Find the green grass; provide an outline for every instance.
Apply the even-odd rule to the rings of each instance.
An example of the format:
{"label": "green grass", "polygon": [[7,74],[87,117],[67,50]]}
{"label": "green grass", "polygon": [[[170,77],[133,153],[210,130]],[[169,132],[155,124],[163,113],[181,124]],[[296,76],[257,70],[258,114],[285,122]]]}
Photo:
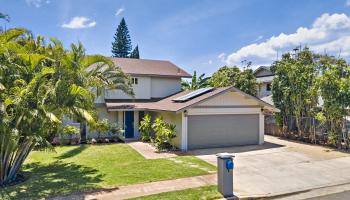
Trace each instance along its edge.
{"label": "green grass", "polygon": [[221,194],[217,191],[217,186],[203,186],[205,187],[201,187],[183,190],[171,192],[167,192],[148,196],[141,197],[133,199],[134,200],[160,200],[158,199],[167,200],[184,200],[182,199],[191,200],[210,200],[223,198]]}
{"label": "green grass", "polygon": [[[124,185],[149,182],[193,176],[206,174],[210,171],[215,170],[215,167],[203,161],[191,156],[185,156],[174,159],[163,159],[147,160],[126,144],[111,144],[109,145],[87,145],[59,147],[55,148],[55,152],[36,151],[31,153],[23,168],[28,180],[20,184],[5,188],[0,188],[0,199],[36,199],[46,197],[104,188],[110,188]],[[184,161],[180,163],[174,161],[178,159]],[[198,166],[196,167],[191,166],[191,163]]]}

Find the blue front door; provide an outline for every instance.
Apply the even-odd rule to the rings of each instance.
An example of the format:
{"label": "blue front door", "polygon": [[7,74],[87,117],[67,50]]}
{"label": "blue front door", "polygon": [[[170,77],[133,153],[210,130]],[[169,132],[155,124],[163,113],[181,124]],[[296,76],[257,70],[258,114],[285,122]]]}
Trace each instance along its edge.
{"label": "blue front door", "polygon": [[125,114],[125,138],[133,138],[134,136],[134,111],[126,111]]}

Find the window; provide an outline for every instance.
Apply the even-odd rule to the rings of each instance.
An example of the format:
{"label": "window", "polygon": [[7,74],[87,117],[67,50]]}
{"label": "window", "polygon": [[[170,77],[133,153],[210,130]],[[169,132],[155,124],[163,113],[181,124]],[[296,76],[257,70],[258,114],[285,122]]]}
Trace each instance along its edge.
{"label": "window", "polygon": [[266,91],[271,91],[271,83],[267,83],[266,87]]}
{"label": "window", "polygon": [[138,78],[132,78],[132,84],[133,84],[137,85],[138,83]]}

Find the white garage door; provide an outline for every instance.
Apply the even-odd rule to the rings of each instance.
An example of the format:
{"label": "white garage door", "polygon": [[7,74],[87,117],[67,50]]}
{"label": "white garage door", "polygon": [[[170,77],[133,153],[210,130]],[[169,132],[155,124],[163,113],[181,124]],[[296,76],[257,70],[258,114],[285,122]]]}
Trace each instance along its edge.
{"label": "white garage door", "polygon": [[259,140],[259,114],[233,114],[231,115],[196,115],[188,116],[188,149],[232,146],[258,144]]}

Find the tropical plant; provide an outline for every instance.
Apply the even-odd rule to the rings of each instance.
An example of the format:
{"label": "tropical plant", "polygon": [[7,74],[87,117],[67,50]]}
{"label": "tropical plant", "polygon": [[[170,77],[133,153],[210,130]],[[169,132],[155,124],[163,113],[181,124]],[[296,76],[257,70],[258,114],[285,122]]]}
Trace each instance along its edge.
{"label": "tropical plant", "polygon": [[8,22],[10,21],[10,19],[9,15],[1,13],[0,14],[0,19],[3,19]]}
{"label": "tropical plant", "polygon": [[222,67],[217,71],[213,74],[209,81],[209,84],[214,87],[224,87],[233,86],[248,94],[256,96],[257,92],[257,84],[256,79],[253,73],[253,70],[248,67],[250,66],[246,67],[242,72],[237,66],[231,67],[223,66],[225,67]]}
{"label": "tropical plant", "polygon": [[[80,131],[76,126],[68,125],[69,126],[65,126],[62,131],[62,134],[60,134],[60,143],[63,144],[64,144],[65,135],[66,136],[70,137],[69,138],[69,140],[71,140],[73,135],[79,134],[80,132]],[[77,138],[77,142],[79,142],[79,138]]]}
{"label": "tropical plant", "polygon": [[204,73],[202,74],[197,78],[197,76],[196,71],[194,71],[191,82],[186,81],[182,81],[181,83],[183,91],[184,90],[196,90],[201,88],[205,88],[209,86],[208,79],[209,81],[210,77],[205,77],[205,75]]}
{"label": "tropical plant", "polygon": [[76,126],[68,125],[69,126],[65,126],[63,129],[63,133],[69,135],[79,134],[80,131],[79,130]]}
{"label": "tropical plant", "polygon": [[[0,19],[2,19],[8,22],[10,21],[10,19],[9,15],[1,13],[0,14]],[[3,28],[4,27],[0,26],[0,32],[3,32]]]}
{"label": "tropical plant", "polygon": [[52,39],[48,45],[41,36],[35,39],[26,29],[11,29],[0,34],[0,151],[0,185],[7,185],[17,180],[21,166],[31,151],[36,148],[50,147],[48,137],[53,134],[57,134],[61,126],[61,119],[65,116],[75,119],[80,119],[81,122],[94,123],[95,119],[94,98],[105,88],[115,88],[131,93],[129,78],[113,65],[109,59],[99,55],[87,56],[81,44],[71,46],[70,50],[65,50],[59,40]]}
{"label": "tropical plant", "polygon": [[106,119],[102,119],[104,120],[97,120],[96,122],[92,124],[91,129],[91,130],[96,131],[97,135],[97,139],[100,140],[101,138],[101,134],[106,134],[110,130],[110,126],[108,120]]}
{"label": "tropical plant", "polygon": [[119,124],[117,123],[109,123],[109,131],[110,133],[115,135],[119,134],[123,132],[123,130]]}
{"label": "tropical plant", "polygon": [[155,136],[154,143],[156,147],[159,151],[172,149],[171,140],[176,137],[176,126],[165,122],[162,117],[157,117],[154,122],[152,126],[152,127],[155,132]]}
{"label": "tropical plant", "polygon": [[151,139],[152,128],[151,117],[149,114],[146,114],[140,123],[140,127],[139,127],[141,134],[141,140],[145,142],[149,142]]}

